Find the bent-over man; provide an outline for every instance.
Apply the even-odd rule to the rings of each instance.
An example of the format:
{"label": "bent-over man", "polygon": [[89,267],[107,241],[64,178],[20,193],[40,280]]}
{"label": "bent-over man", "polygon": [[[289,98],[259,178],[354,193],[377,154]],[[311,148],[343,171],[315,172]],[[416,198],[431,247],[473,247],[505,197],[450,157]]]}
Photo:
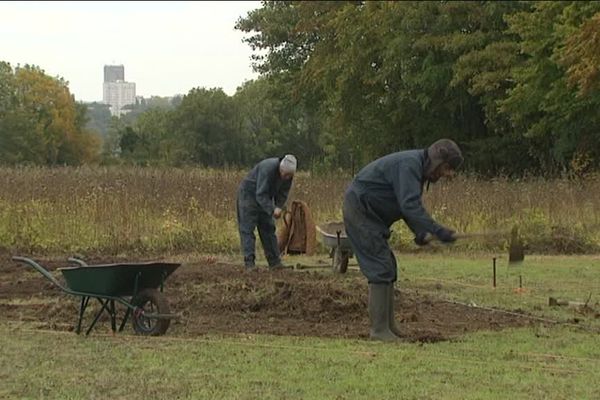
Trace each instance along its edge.
{"label": "bent-over man", "polygon": [[397,265],[395,257],[388,243],[391,225],[402,218],[415,235],[415,242],[420,245],[425,245],[429,235],[434,235],[445,243],[455,241],[454,231],[435,222],[422,205],[422,193],[424,185],[444,177],[452,177],[463,161],[462,153],[456,143],[448,139],[440,139],[426,149],[417,149],[398,152],[387,155],[372,162],[360,170],[346,191],[343,206],[343,215],[346,232],[358,261],[361,271],[368,281],[369,286],[368,307],[370,319],[370,337],[375,340],[390,341],[399,339],[401,334],[394,320],[394,284],[397,279]]}
{"label": "bent-over man", "polygon": [[288,154],[281,158],[273,157],[260,161],[248,174],[240,184],[237,195],[237,216],[242,249],[244,258],[244,263],[247,270],[255,270],[255,237],[254,232],[257,227],[259,235],[270,270],[283,269],[277,242],[275,220],[280,217],[289,193],[297,167],[297,161],[294,155]]}

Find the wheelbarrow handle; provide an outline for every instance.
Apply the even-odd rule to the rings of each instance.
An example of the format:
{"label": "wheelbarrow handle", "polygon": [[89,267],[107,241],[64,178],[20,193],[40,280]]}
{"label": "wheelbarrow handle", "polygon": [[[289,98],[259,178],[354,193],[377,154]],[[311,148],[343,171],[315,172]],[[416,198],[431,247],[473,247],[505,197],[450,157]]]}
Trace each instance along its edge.
{"label": "wheelbarrow handle", "polygon": [[68,260],[70,262],[75,263],[83,267],[85,267],[89,265],[84,261],[80,259],[73,257],[69,257]]}
{"label": "wheelbarrow handle", "polygon": [[29,265],[35,269],[54,284],[64,291],[71,292],[63,286],[49,271],[31,259],[26,257],[17,256],[13,256],[11,260],[24,263]]}

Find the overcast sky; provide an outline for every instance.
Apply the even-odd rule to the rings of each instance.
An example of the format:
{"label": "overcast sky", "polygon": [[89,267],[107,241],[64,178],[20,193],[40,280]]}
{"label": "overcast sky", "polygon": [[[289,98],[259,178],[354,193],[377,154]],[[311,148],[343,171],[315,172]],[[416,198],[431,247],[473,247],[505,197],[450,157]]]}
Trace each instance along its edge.
{"label": "overcast sky", "polygon": [[146,97],[185,94],[194,87],[221,88],[231,96],[244,81],[256,78],[257,74],[251,70],[251,48],[242,41],[246,34],[234,29],[235,22],[249,11],[261,7],[260,1],[144,2],[1,2],[0,3],[0,61],[8,61],[13,67],[19,64],[32,64],[40,66],[49,75],[62,77],[69,82],[69,88],[78,101],[102,101],[103,66],[109,64],[123,64],[125,69],[125,80],[136,84],[136,94]]}

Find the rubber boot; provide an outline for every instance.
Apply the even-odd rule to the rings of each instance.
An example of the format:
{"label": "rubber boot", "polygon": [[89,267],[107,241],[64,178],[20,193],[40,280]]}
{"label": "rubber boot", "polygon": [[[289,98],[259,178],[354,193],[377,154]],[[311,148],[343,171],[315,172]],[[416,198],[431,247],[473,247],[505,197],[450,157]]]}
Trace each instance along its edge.
{"label": "rubber boot", "polygon": [[388,293],[390,284],[385,283],[381,284],[369,284],[369,296],[368,307],[371,327],[370,328],[370,338],[374,340],[387,341],[394,341],[400,339],[390,330],[389,295]]}
{"label": "rubber boot", "polygon": [[288,269],[291,269],[291,267],[289,267],[280,262],[276,264],[269,266],[269,271],[276,271]]}
{"label": "rubber boot", "polygon": [[394,283],[392,283],[388,286],[389,316],[389,326],[392,333],[399,337],[402,337],[401,331],[396,323],[395,319],[394,306],[394,300],[395,296]]}

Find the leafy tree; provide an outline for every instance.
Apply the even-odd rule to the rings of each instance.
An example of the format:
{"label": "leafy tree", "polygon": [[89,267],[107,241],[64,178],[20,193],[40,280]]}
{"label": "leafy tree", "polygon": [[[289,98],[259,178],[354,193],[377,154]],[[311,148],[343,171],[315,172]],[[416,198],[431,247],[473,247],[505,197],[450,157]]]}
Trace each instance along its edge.
{"label": "leafy tree", "polygon": [[315,46],[320,40],[320,22],[326,22],[330,13],[345,6],[348,2],[288,2],[277,1],[263,3],[263,8],[250,12],[247,17],[237,21],[236,28],[246,32],[256,32],[246,40],[252,48],[267,53],[253,56],[255,69],[260,72],[267,78],[274,108],[279,121],[280,136],[278,153],[294,152],[306,166],[322,158],[323,148],[321,137],[325,119],[324,95],[320,88],[309,82],[306,86],[303,81],[305,77],[301,73]]}
{"label": "leafy tree", "polygon": [[464,1],[440,2],[331,2],[265,1],[261,9],[255,10],[239,20],[235,27],[251,34],[245,41],[259,53],[254,57],[255,68],[272,82],[287,99],[278,116],[283,131],[291,113],[299,127],[302,116],[310,116],[312,137],[310,141],[322,147],[321,151],[311,148],[311,155],[328,163],[352,153],[362,163],[390,151],[427,145],[441,136],[453,137],[466,150],[469,167],[480,171],[516,173],[526,170],[561,171],[585,160],[599,160],[591,144],[597,143],[598,73],[598,40],[595,33],[600,22],[598,2]]}
{"label": "leafy tree", "polygon": [[105,138],[109,130],[111,122],[112,117],[110,111],[110,105],[102,103],[96,102],[84,104],[87,109],[87,122],[85,126],[88,130],[96,132]]}
{"label": "leafy tree", "polygon": [[587,95],[596,92],[600,89],[600,38],[598,34],[600,30],[600,12],[595,14],[571,34],[567,38],[563,49],[563,53],[559,60],[562,65],[567,67],[568,82],[572,85],[579,87],[580,94]]}
{"label": "leafy tree", "polygon": [[[512,68],[511,73],[515,83],[513,88],[507,90],[507,97],[498,101],[499,111],[507,115],[513,127],[536,144],[531,151],[543,169],[550,172],[568,169],[572,160],[581,158],[581,152],[597,160],[597,151],[591,145],[599,140],[597,127],[600,122],[597,112],[600,96],[578,97],[576,89],[569,84],[569,77],[562,62],[574,51],[571,34],[575,32],[600,11],[600,2],[536,2],[530,12],[521,12],[507,18],[510,32],[518,36],[519,50],[526,58]],[[564,47],[570,42],[572,47]]]}
{"label": "leafy tree", "polygon": [[144,145],[143,149],[137,149],[142,151],[144,158],[151,162],[169,165],[173,165],[178,163],[181,156],[181,148],[177,143],[177,138],[172,135],[173,130],[172,125],[173,112],[166,109],[158,108],[152,108],[139,116],[135,124],[139,137]]}
{"label": "leafy tree", "polygon": [[282,123],[279,117],[277,101],[274,88],[266,78],[260,78],[257,80],[247,81],[239,88],[234,96],[236,107],[240,114],[240,128],[242,139],[239,149],[240,153],[238,161],[242,166],[254,163],[269,155],[278,154],[282,149]]}
{"label": "leafy tree", "polygon": [[237,111],[233,99],[225,94],[221,89],[194,88],[183,98],[178,108],[173,113],[173,123],[176,128],[175,134],[178,140],[178,148],[172,150],[181,155],[181,162],[192,162],[207,166],[223,166],[237,163],[241,141]]}
{"label": "leafy tree", "polygon": [[98,138],[84,129],[86,117],[84,108],[78,107],[68,89],[67,82],[61,79],[48,76],[39,67],[27,65],[13,69],[8,63],[0,63],[0,107],[0,156],[2,161],[10,164],[24,162],[52,165],[59,164],[76,164],[96,161],[100,142]]}

